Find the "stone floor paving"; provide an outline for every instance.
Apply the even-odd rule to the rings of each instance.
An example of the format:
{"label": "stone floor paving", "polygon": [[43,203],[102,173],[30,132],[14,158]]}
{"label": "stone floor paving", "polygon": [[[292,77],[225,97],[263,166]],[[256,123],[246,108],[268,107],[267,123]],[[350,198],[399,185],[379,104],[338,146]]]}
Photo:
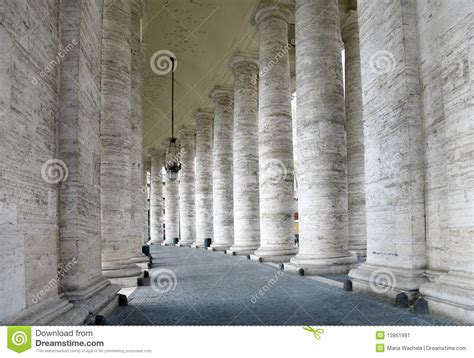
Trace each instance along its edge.
{"label": "stone floor paving", "polygon": [[407,309],[403,309],[371,297],[341,290],[315,281],[308,278],[285,273],[272,266],[255,262],[239,256],[232,256],[200,249],[155,246],[150,246],[154,264],[150,270],[151,285],[137,288],[129,297],[129,305],[116,308],[108,319],[108,324],[115,325],[449,325],[453,322],[428,316],[420,316]]}

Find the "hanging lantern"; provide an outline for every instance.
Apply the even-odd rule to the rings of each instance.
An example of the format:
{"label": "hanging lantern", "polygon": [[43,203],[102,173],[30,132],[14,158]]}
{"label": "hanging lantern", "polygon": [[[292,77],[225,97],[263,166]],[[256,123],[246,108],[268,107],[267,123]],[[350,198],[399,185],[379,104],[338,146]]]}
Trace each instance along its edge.
{"label": "hanging lantern", "polygon": [[166,153],[165,169],[169,180],[172,181],[176,180],[178,178],[179,170],[181,169],[180,154],[179,149],[177,145],[177,138],[174,137],[174,78],[175,62],[175,58],[171,57],[170,58],[172,64],[171,68],[172,68],[171,74],[172,78],[171,101],[171,113],[172,129],[171,133],[172,135],[169,141],[169,145],[167,146]]}
{"label": "hanging lantern", "polygon": [[165,169],[169,180],[173,181],[177,179],[180,168],[181,170],[180,156],[179,149],[176,143],[177,139],[173,137],[169,139],[169,144],[166,149],[166,156]]}

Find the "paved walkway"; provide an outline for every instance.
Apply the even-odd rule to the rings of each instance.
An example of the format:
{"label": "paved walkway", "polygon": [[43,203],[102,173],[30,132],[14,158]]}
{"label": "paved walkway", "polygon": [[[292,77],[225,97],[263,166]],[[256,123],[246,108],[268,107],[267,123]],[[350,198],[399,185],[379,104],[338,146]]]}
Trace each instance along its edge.
{"label": "paved walkway", "polygon": [[129,296],[129,305],[117,308],[108,320],[108,324],[115,325],[444,325],[453,323],[428,316],[419,316],[408,310],[395,307],[388,303],[369,297],[322,284],[308,278],[285,273],[267,264],[262,264],[248,260],[244,257],[235,257],[216,252],[187,248],[151,246],[151,251],[154,258],[154,267],[149,271],[152,278],[151,286],[139,287]]}

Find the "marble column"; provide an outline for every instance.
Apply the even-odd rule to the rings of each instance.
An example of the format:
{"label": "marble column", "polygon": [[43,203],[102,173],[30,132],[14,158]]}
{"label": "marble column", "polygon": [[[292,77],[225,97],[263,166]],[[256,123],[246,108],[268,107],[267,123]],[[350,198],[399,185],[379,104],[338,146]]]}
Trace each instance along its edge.
{"label": "marble column", "polygon": [[299,237],[299,252],[284,269],[303,269],[305,274],[338,274],[348,272],[350,264],[356,263],[356,256],[349,254],[347,250],[348,235],[347,216],[346,166],[345,118],[344,113],[344,94],[341,55],[341,45],[338,4],[331,0],[296,0],[296,57],[297,121],[297,153],[299,162],[298,179],[298,207],[300,232]]}
{"label": "marble column", "polygon": [[258,27],[260,35],[259,62],[260,73],[259,86],[259,184],[260,206],[260,229],[261,239],[260,246],[251,257],[253,260],[282,262],[288,261],[297,251],[292,242],[293,230],[292,207],[294,192],[294,184],[291,102],[288,32],[288,22],[292,15],[292,11],[288,8],[275,3],[262,5],[257,11],[254,20]]}
{"label": "marble column", "polygon": [[233,87],[217,86],[210,92],[210,97],[213,101],[214,105],[213,148],[212,147],[213,159],[213,236],[214,240],[211,246],[212,250],[224,251],[230,248],[233,243],[234,230],[233,219],[233,153],[232,149],[233,145]]}
{"label": "marble column", "polygon": [[[164,174],[164,203],[165,211],[164,215],[165,231],[165,241],[161,244],[164,246],[171,246],[175,244],[175,239],[179,238],[179,179],[171,180],[169,179],[167,174]],[[169,139],[163,143],[163,152],[166,153],[166,149],[169,145]],[[179,141],[175,142],[179,145]]]}
{"label": "marble column", "polygon": [[346,127],[347,149],[347,170],[348,212],[348,251],[359,256],[365,257],[367,244],[366,231],[365,198],[365,177],[364,154],[363,119],[362,102],[361,74],[360,61],[358,19],[356,11],[350,10],[341,27],[341,32],[345,50],[345,105]]}
{"label": "marble column", "polygon": [[163,197],[163,177],[162,170],[163,172],[164,153],[162,149],[154,148],[150,150],[151,160],[151,168],[150,177],[151,177],[150,188],[150,244],[161,244],[163,241],[163,212],[164,208]]}
{"label": "marble column", "polygon": [[257,80],[258,76],[258,56],[250,54],[237,53],[232,56],[229,66],[234,76],[234,115],[233,138],[233,178],[234,218],[234,243],[228,251],[229,254],[246,255],[251,254],[259,247],[260,241],[259,198],[258,167],[258,86]]}
{"label": "marble column", "polygon": [[[76,310],[63,315],[62,319],[70,324],[79,324],[89,318],[89,313],[96,315],[105,307],[118,302],[116,295],[120,287],[112,284],[102,276],[100,232],[101,228],[100,207],[100,169],[99,165],[100,151],[100,77],[96,76],[96,71],[100,71],[101,50],[102,2],[95,3],[73,0],[67,0],[62,3],[60,14],[63,45],[77,40],[77,44],[64,58],[59,69],[59,116],[58,129],[59,157],[66,163],[68,170],[68,177],[59,187],[59,256],[60,260],[58,275],[62,289],[68,300],[74,304]],[[80,31],[83,26],[95,27],[94,31]],[[92,51],[84,50],[83,44],[87,44]],[[81,67],[82,62],[88,66]]]}
{"label": "marble column", "polygon": [[148,268],[148,264],[149,258],[142,253],[144,212],[143,208],[146,189],[143,185],[142,150],[142,136],[141,87],[142,83],[141,74],[141,66],[143,62],[141,50],[140,29],[140,19],[142,18],[144,10],[144,5],[142,0],[134,0],[130,2],[131,6],[131,96],[131,114],[130,118],[131,124],[131,181],[130,188],[132,208],[131,209],[131,217],[130,236],[133,241],[132,250],[132,257],[131,261],[135,263],[144,270]]}
{"label": "marble column", "polygon": [[178,246],[184,246],[189,247],[195,242],[196,236],[195,203],[195,167],[194,163],[195,159],[195,129],[187,128],[181,128],[179,132],[179,138],[181,145],[180,154],[181,152],[181,168],[179,176],[179,196],[180,216],[181,238]]}
{"label": "marble column", "polygon": [[136,286],[141,270],[136,264],[130,261],[132,257],[131,248],[134,242],[129,236],[131,220],[131,204],[130,187],[131,175],[130,160],[131,128],[130,123],[131,55],[130,42],[131,34],[130,27],[131,15],[130,2],[125,0],[105,0],[103,15],[102,54],[102,107],[100,133],[101,139],[101,196],[102,224],[101,228],[102,246],[102,263],[103,275],[112,281],[124,286]]}
{"label": "marble column", "polygon": [[414,3],[400,0],[388,2],[383,5],[369,0],[360,0],[358,4],[360,39],[360,50],[364,119],[364,129],[367,237],[367,262],[350,273],[355,291],[372,293],[392,300],[403,291],[411,301],[415,296],[421,284],[425,282],[424,269],[426,263],[424,197],[423,134],[420,107],[420,96],[417,33]]}
{"label": "marble column", "polygon": [[208,110],[200,110],[195,113],[196,129],[196,174],[195,187],[196,231],[196,240],[191,247],[200,248],[204,246],[204,239],[208,238],[212,239],[213,235],[213,212],[212,208],[213,204],[212,193],[213,188],[212,167],[212,149],[213,127],[213,113]]}
{"label": "marble column", "polygon": [[146,244],[150,242],[149,221],[149,217],[150,203],[148,199],[149,198],[149,194],[150,189],[147,181],[148,173],[151,173],[151,157],[149,154],[145,153],[142,163],[143,163],[143,173],[142,175],[144,191],[145,189],[143,200],[144,200],[143,209],[143,219],[142,240],[142,244]]}

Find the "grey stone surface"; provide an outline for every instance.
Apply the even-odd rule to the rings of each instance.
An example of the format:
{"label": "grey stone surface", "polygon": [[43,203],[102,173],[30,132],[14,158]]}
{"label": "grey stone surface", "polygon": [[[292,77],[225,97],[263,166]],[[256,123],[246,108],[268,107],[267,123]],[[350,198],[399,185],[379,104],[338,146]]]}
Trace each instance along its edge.
{"label": "grey stone surface", "polygon": [[424,200],[423,135],[420,108],[420,95],[416,30],[415,3],[402,1],[390,2],[383,7],[371,1],[359,1],[360,49],[364,113],[364,129],[367,233],[367,264],[350,273],[355,289],[373,293],[379,278],[389,272],[387,281],[383,285],[388,288],[375,291],[392,299],[397,292],[417,290],[424,281],[423,271],[426,261],[424,214]]}
{"label": "grey stone surface", "polygon": [[345,55],[345,106],[347,153],[347,195],[348,217],[348,250],[358,256],[366,256],[366,248],[367,244],[366,235],[365,190],[364,136],[363,131],[363,117],[362,94],[360,61],[359,40],[358,17],[356,11],[350,10],[341,26],[341,35],[344,43]]}
{"label": "grey stone surface", "polygon": [[474,143],[473,92],[472,85],[474,76],[473,49],[473,28],[474,2],[462,0],[454,2],[417,2],[417,20],[420,48],[420,76],[423,92],[421,105],[424,124],[426,238],[427,246],[427,266],[431,283],[420,286],[420,292],[424,294],[431,312],[468,324],[474,324],[474,219]]}
{"label": "grey stone surface", "polygon": [[259,247],[260,239],[258,157],[258,55],[235,53],[232,58],[229,66],[234,76],[234,115],[233,138],[233,163],[234,243],[229,250],[238,254],[251,254]]}
{"label": "grey stone surface", "polygon": [[141,70],[143,61],[141,51],[140,28],[140,21],[143,15],[144,9],[144,5],[142,0],[134,0],[130,2],[131,10],[131,40],[130,44],[131,52],[131,93],[130,97],[131,105],[130,119],[131,125],[131,152],[130,156],[131,166],[131,180],[130,184],[131,204],[131,219],[130,232],[132,261],[137,263],[145,269],[149,259],[142,253],[144,212],[143,208],[145,200],[146,188],[143,184],[142,142],[142,110],[141,112],[142,101],[141,86],[142,88]]}
{"label": "grey stone surface", "polygon": [[131,68],[131,52],[130,48],[131,30],[131,15],[130,2],[124,0],[118,1],[104,0],[102,43],[102,73],[101,124],[100,128],[101,144],[100,180],[101,190],[101,211],[102,264],[104,276],[116,280],[123,278],[130,278],[129,283],[142,272],[136,264],[131,262],[133,241],[130,236],[131,212],[132,205],[130,192],[131,174],[130,158],[131,136],[130,112],[131,80],[130,74]]}
{"label": "grey stone surface", "polygon": [[181,230],[180,245],[183,246],[190,246],[195,242],[196,238],[195,198],[195,139],[196,133],[195,129],[187,128],[181,128],[179,132],[179,137],[181,145],[181,165],[182,165],[179,176],[179,191],[180,209],[179,213],[180,217],[180,226]]}
{"label": "grey stone surface", "polygon": [[419,316],[405,309],[398,308],[386,302],[319,283],[309,278],[287,274],[267,264],[260,264],[240,256],[231,256],[205,250],[195,250],[187,248],[163,247],[152,246],[152,255],[161,263],[151,268],[151,274],[160,277],[159,270],[171,270],[177,278],[170,280],[163,292],[156,292],[152,286],[139,288],[129,296],[129,305],[117,308],[108,319],[109,325],[300,325],[444,325],[453,323],[446,320],[437,319],[430,316]]}
{"label": "grey stone surface", "polygon": [[65,48],[70,43],[77,43],[64,58],[59,69],[59,121],[58,125],[59,155],[68,168],[68,177],[59,187],[59,214],[61,218],[59,226],[60,287],[67,297],[78,308],[74,318],[69,324],[80,324],[88,318],[90,312],[96,314],[113,299],[120,288],[102,277],[101,259],[100,216],[100,171],[99,162],[101,145],[100,138],[100,78],[101,60],[102,2],[93,2],[69,0],[63,2],[60,11],[60,17],[62,32],[62,41]]}
{"label": "grey stone surface", "polygon": [[150,195],[150,244],[158,244],[162,242],[164,234],[163,231],[163,212],[164,208],[163,195],[163,174],[162,176],[164,157],[164,153],[162,148],[155,148],[150,151],[151,159],[151,172]]}
{"label": "grey stone surface", "polygon": [[[58,223],[61,219],[58,210],[58,185],[43,180],[42,169],[48,160],[57,158],[56,140],[58,119],[58,64],[48,67],[50,62],[58,56],[58,45],[59,10],[58,1],[52,1],[42,4],[31,2],[3,1],[0,28],[0,185],[0,301],[0,321],[5,324],[16,321],[40,324],[60,315],[72,307],[66,300],[58,298],[58,284],[54,285],[45,292],[44,287],[57,276],[59,259],[58,244]],[[52,175],[53,180],[58,171]]]}
{"label": "grey stone surface", "polygon": [[299,234],[299,252],[290,262],[287,268],[303,268],[305,274],[336,274],[348,272],[351,265],[355,264],[358,259],[347,251],[348,236],[347,217],[346,164],[346,149],[343,82],[341,56],[341,44],[338,7],[336,2],[329,0],[296,0],[296,68],[297,112],[298,192]]}
{"label": "grey stone surface", "polygon": [[234,241],[233,190],[233,92],[233,88],[217,86],[211,91],[210,96],[214,104],[214,110],[212,159],[213,195],[213,242],[211,246],[214,250],[224,251],[230,248]]}
{"label": "grey stone surface", "polygon": [[294,181],[290,81],[290,73],[288,51],[288,22],[292,15],[289,9],[275,4],[263,5],[256,13],[255,19],[260,35],[259,62],[260,75],[259,82],[259,184],[260,206],[260,233],[261,237],[260,246],[255,253],[255,257],[270,261],[286,261],[298,251],[293,248],[292,241],[293,230],[292,207],[287,204],[293,202]]}
{"label": "grey stone surface", "polygon": [[213,212],[212,207],[213,203],[212,194],[212,149],[213,127],[213,113],[208,110],[201,110],[195,113],[196,129],[196,178],[195,182],[196,232],[196,240],[192,246],[201,247],[204,245],[204,238],[213,238]]}

